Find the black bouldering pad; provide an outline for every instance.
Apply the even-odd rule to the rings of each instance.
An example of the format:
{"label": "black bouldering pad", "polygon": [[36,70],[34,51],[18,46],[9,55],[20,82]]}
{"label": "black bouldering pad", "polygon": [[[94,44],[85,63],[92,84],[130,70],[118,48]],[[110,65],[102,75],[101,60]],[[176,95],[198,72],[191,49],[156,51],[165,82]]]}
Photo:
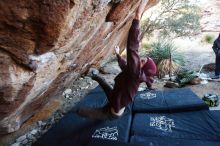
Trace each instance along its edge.
{"label": "black bouldering pad", "polygon": [[168,138],[160,137],[152,137],[136,136],[132,136],[131,139],[131,143],[138,144],[144,146],[220,146],[220,142],[212,141],[197,140],[181,139]]}
{"label": "black bouldering pad", "polygon": [[195,93],[193,93],[191,89],[187,88],[182,88],[178,89],[174,89],[162,91],[146,91],[138,92],[137,96],[135,98],[133,105],[133,111],[136,112],[149,112],[153,113],[155,112],[159,113],[164,112],[162,113],[177,112],[193,111],[198,110],[208,110],[209,108],[204,102],[204,101],[199,98]]}
{"label": "black bouldering pad", "polygon": [[165,113],[152,114],[154,113],[145,113],[135,114],[134,117],[131,131],[132,135],[139,135],[147,137],[164,137],[168,138],[185,139],[193,140],[216,141],[220,142],[220,111],[198,111],[194,112],[172,113],[165,114]]}

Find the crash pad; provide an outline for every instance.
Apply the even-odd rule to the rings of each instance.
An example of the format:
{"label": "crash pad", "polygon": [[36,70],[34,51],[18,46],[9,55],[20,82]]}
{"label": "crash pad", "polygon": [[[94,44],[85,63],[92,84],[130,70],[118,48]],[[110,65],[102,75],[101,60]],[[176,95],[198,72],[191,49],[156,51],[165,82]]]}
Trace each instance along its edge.
{"label": "crash pad", "polygon": [[195,111],[197,112],[193,112],[171,113],[139,113],[134,115],[132,127],[131,132],[132,135],[139,135],[149,137],[164,137],[168,138],[185,139],[193,140],[216,141],[220,141],[220,111]]}
{"label": "crash pad", "polygon": [[197,140],[182,139],[178,139],[162,137],[150,137],[138,136],[136,135],[131,137],[131,143],[134,144],[138,144],[144,146],[220,146],[220,142],[214,141]]}
{"label": "crash pad", "polygon": [[174,89],[162,91],[146,91],[138,92],[138,93],[135,97],[133,105],[133,111],[136,112],[155,112],[159,113],[180,112],[190,111],[201,110],[208,110],[209,108],[204,102],[204,101],[199,98],[190,88],[177,88],[179,89]]}

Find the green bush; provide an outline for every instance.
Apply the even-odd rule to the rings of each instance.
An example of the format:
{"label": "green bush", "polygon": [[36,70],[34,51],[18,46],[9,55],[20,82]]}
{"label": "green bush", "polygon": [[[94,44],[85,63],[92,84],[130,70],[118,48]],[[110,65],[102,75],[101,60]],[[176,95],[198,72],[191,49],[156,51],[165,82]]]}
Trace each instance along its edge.
{"label": "green bush", "polygon": [[184,65],[184,60],[182,55],[178,52],[176,47],[173,44],[173,43],[162,40],[161,41],[155,42],[151,44],[151,48],[152,48],[151,52],[149,53],[149,57],[150,57],[154,59],[156,63],[157,64],[163,60],[166,59],[170,59],[171,56],[172,61],[173,61],[178,64],[180,65]]}
{"label": "green bush", "polygon": [[212,44],[214,41],[214,36],[209,34],[206,34],[204,37],[204,41],[207,43]]}

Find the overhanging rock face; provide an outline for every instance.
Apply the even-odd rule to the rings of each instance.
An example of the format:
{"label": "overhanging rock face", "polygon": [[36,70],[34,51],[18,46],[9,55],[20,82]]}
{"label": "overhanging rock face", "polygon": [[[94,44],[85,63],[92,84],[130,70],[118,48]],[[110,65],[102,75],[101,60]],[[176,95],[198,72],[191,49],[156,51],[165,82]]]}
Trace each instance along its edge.
{"label": "overhanging rock face", "polygon": [[[3,134],[15,131],[20,127],[22,123],[35,113],[52,97],[60,96],[63,90],[81,74],[85,72],[91,65],[99,66],[100,62],[110,55],[115,45],[125,46],[128,32],[133,17],[140,0],[73,0],[19,0],[1,0],[0,3],[0,133]],[[149,6],[155,4],[157,0],[149,0]]]}

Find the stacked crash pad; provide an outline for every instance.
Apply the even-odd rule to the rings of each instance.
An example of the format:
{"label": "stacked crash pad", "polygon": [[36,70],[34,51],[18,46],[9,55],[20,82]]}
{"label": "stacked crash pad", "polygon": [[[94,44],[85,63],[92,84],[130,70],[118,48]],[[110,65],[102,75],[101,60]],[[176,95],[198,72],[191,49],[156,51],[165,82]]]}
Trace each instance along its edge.
{"label": "stacked crash pad", "polygon": [[188,88],[178,89],[166,91],[149,91],[139,92],[135,98],[133,103],[128,106],[123,116],[117,119],[102,121],[79,116],[76,111],[81,107],[103,107],[107,102],[106,96],[100,87],[94,89],[68,113],[44,135],[34,144],[34,146],[59,145],[83,146],[120,145],[120,146],[127,145],[156,146],[177,145],[181,146],[186,145],[200,146],[201,145],[220,145],[220,116],[219,111],[209,111],[207,105],[200,99]]}

